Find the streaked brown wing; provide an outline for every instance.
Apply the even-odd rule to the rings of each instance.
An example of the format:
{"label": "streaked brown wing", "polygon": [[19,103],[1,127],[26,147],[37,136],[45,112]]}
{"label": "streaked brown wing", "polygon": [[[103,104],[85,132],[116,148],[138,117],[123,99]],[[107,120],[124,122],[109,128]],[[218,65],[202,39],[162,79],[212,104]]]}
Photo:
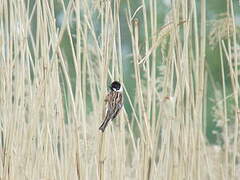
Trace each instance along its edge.
{"label": "streaked brown wing", "polygon": [[123,105],[123,100],[122,93],[116,92],[111,92],[111,96],[109,96],[110,98],[108,102],[108,110],[107,115],[108,115],[110,119],[114,119],[118,114]]}
{"label": "streaked brown wing", "polygon": [[107,109],[104,120],[99,128],[103,133],[109,121],[115,119],[123,105],[123,100],[122,93],[112,91],[106,96],[105,101],[106,103],[107,101]]}

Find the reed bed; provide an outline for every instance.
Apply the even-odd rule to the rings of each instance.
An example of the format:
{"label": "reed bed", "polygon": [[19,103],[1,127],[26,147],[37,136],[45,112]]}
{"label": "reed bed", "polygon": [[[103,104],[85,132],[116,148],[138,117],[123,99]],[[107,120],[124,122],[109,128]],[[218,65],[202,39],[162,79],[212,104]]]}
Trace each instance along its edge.
{"label": "reed bed", "polygon": [[[240,119],[239,96],[239,29],[236,23],[233,0],[226,1],[226,12],[210,22],[206,16],[207,1],[183,0],[173,0],[164,22],[160,22],[158,14],[161,10],[157,0],[141,0],[138,7],[134,7],[131,1],[109,0],[93,1],[82,0],[56,1],[33,1],[29,0],[7,1],[1,0],[0,5],[0,60],[0,179],[13,180],[27,179],[46,180],[102,179],[185,180],[219,179],[226,180],[237,180],[240,176],[240,154],[239,125]],[[107,92],[107,86],[113,80],[120,80],[124,86],[125,105],[118,118],[110,123],[103,135],[98,129],[104,115],[104,97]],[[216,84],[206,57],[207,44],[219,49],[219,60],[222,82],[220,86]],[[213,119],[221,130],[216,133],[220,143],[210,144],[206,136],[207,120],[207,112],[209,108],[213,114]],[[213,106],[208,106],[209,96],[207,89],[211,86],[212,97]],[[129,55],[124,50],[124,40],[131,48]],[[129,76],[135,84],[130,87]],[[225,85],[228,77],[230,86]],[[211,25],[210,32],[205,29]],[[128,32],[123,32],[124,25]],[[124,33],[129,35],[123,37]]]}

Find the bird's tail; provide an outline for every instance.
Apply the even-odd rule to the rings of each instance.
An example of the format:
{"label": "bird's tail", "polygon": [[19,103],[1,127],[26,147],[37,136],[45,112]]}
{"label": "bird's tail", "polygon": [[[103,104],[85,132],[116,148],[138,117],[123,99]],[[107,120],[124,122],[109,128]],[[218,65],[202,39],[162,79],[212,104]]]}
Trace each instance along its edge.
{"label": "bird's tail", "polygon": [[110,118],[106,119],[105,119],[99,128],[99,130],[103,131],[101,132],[103,133],[105,129],[108,124],[108,123],[110,120]]}

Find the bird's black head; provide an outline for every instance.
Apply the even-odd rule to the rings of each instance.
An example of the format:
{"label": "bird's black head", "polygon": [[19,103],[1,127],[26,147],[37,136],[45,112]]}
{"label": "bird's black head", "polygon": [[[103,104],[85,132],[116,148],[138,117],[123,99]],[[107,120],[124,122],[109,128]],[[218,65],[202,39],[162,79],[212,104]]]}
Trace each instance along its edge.
{"label": "bird's black head", "polygon": [[111,84],[110,89],[113,91],[119,91],[120,92],[122,90],[121,85],[118,81],[113,81]]}

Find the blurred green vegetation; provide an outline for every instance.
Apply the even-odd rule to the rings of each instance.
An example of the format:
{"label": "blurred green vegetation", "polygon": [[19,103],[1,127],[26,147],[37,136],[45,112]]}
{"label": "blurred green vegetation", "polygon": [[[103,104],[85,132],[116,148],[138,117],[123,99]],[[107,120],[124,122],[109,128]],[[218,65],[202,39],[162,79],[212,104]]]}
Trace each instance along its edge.
{"label": "blurred green vegetation", "polygon": [[[126,87],[129,93],[130,97],[135,98],[135,84],[133,76],[134,71],[132,61],[131,38],[127,23],[126,18],[127,1],[121,1],[120,9],[121,35],[122,41],[123,67],[124,73],[123,75],[125,87]],[[206,54],[206,60],[208,68],[207,69],[214,79],[215,85],[221,89],[222,85],[222,80],[220,58],[220,54],[218,46],[212,47],[209,45],[209,41],[207,39]],[[217,139],[217,135],[212,132],[214,131],[221,132],[221,128],[218,128],[213,116],[213,108],[216,104],[211,100],[214,99],[214,93],[212,85],[210,80],[208,77],[207,100],[207,129],[206,134],[210,143],[216,143]],[[219,14],[226,12],[226,0],[212,0],[210,1],[206,1],[207,7],[206,11],[207,17],[207,33],[209,33],[211,26],[210,20],[216,19]],[[157,11],[158,17],[157,21],[159,30],[164,24],[164,20],[170,9],[171,1],[169,0],[165,0],[163,1],[158,1],[158,6],[161,11]],[[61,46],[68,60],[68,66],[73,68],[73,59],[71,51],[70,41],[66,32],[62,39]],[[62,26],[63,18],[63,11],[62,6],[60,1],[54,0],[56,22],[58,27]],[[231,84],[229,74],[229,69],[226,60],[224,56],[225,68],[225,81],[227,88],[227,96],[232,93],[231,88]],[[140,10],[136,15],[136,18],[138,18],[140,23],[140,46],[143,45],[145,40],[143,31],[141,31],[143,24],[140,22],[143,21],[143,15]],[[235,15],[237,20],[236,24],[240,25],[240,6],[238,1],[234,1]],[[133,13],[141,4],[141,1],[130,1],[130,5]],[[95,28],[100,36],[100,23],[98,15],[96,13],[95,23],[94,21]],[[76,75],[74,70],[70,72],[73,88],[75,83]],[[74,20],[71,27],[71,33],[76,36],[76,25]],[[128,102],[125,102],[125,107],[130,117],[131,111],[130,106]],[[157,53],[157,59],[159,59],[159,65],[162,61],[162,56],[159,50]],[[33,20],[32,27],[34,32],[36,32],[36,25]],[[232,102],[228,102],[229,113],[232,113],[230,108]],[[197,4],[197,9],[200,9],[200,0]],[[35,1],[32,0],[30,4],[33,7]],[[64,0],[65,5],[68,4],[68,0]],[[89,3],[93,5],[95,1],[89,1]],[[91,105],[89,102],[88,107],[90,111]],[[150,18],[150,11],[147,17]]]}

